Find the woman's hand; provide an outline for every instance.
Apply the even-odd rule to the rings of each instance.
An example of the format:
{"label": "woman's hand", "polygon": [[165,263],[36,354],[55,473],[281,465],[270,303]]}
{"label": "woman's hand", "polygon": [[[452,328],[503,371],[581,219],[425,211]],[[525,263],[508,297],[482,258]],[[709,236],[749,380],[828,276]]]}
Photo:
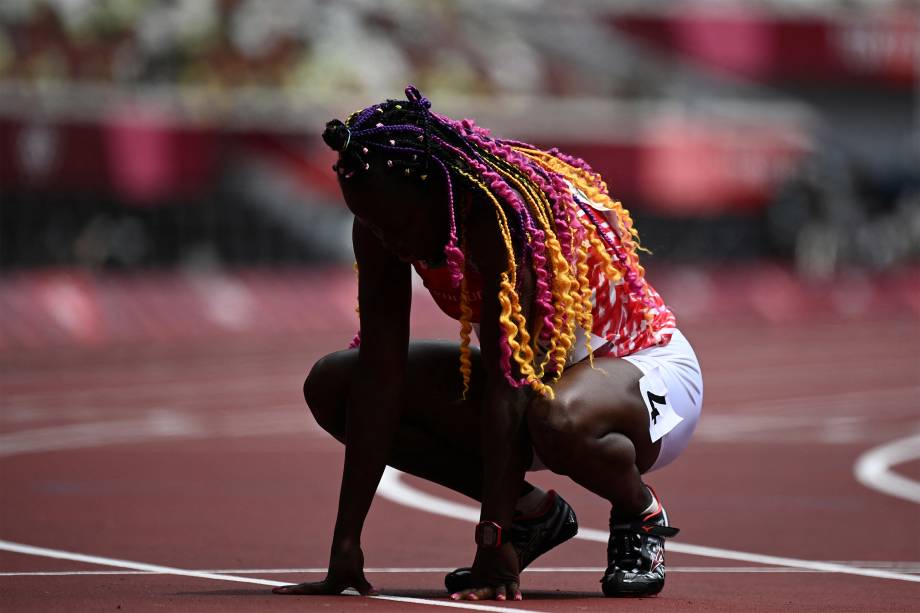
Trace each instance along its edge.
{"label": "woman's hand", "polygon": [[472,568],[472,584],[483,587],[472,588],[451,595],[451,600],[514,600],[519,601],[523,599],[519,587],[519,559],[516,551],[510,543],[506,543],[497,548],[478,548]]}
{"label": "woman's hand", "polygon": [[349,588],[353,588],[362,595],[375,595],[379,592],[366,580],[363,570],[364,559],[362,550],[359,545],[345,545],[339,547],[335,547],[331,557],[329,567],[326,578],[321,581],[278,587],[273,589],[273,593],[288,595],[337,595]]}

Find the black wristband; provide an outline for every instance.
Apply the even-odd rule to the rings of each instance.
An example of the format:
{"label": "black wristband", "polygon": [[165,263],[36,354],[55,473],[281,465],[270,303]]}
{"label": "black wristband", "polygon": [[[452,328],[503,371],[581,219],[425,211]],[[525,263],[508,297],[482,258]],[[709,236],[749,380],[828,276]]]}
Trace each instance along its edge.
{"label": "black wristband", "polygon": [[478,546],[486,548],[499,548],[503,542],[502,537],[502,528],[498,523],[490,521],[483,521],[476,526],[475,537],[475,541]]}

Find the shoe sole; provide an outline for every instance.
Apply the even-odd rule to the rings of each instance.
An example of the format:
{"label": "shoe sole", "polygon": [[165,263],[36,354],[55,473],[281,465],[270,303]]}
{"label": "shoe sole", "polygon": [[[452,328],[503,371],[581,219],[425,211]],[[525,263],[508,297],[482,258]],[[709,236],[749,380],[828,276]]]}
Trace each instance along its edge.
{"label": "shoe sole", "polygon": [[627,587],[617,583],[612,575],[607,575],[601,581],[603,594],[607,597],[616,598],[637,598],[654,596],[660,593],[663,589],[664,585],[664,580],[657,584],[646,589],[635,589],[631,586]]}

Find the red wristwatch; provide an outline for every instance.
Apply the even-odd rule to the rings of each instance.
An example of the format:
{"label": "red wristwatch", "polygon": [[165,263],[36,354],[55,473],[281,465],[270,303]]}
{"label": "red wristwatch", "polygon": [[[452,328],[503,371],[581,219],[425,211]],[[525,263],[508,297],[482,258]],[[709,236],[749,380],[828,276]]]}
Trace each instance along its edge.
{"label": "red wristwatch", "polygon": [[488,548],[497,548],[501,546],[502,542],[502,528],[498,523],[490,521],[483,521],[476,526],[475,535],[475,541],[478,546]]}

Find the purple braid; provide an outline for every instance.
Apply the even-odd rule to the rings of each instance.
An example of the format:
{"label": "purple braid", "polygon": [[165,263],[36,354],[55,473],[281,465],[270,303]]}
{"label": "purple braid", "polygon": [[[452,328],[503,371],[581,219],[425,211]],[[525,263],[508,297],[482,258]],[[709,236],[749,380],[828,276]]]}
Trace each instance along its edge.
{"label": "purple braid", "polygon": [[[544,249],[545,233],[537,227],[531,214],[518,195],[499,174],[481,161],[442,141],[438,143],[454,151],[458,156],[479,173],[483,180],[493,191],[498,199],[509,205],[521,222],[527,234],[530,238],[529,242],[538,280],[537,290],[538,294],[537,301],[540,309],[553,314],[552,296],[546,278]],[[501,355],[500,362],[506,379],[511,386],[518,388],[528,385],[526,378],[514,378],[511,366],[512,352],[509,342],[501,343]],[[539,283],[542,269],[542,288]],[[552,327],[552,321],[545,317],[549,322]]]}
{"label": "purple braid", "polygon": [[[473,125],[475,129],[469,137],[486,150],[516,167],[546,195],[553,208],[553,220],[556,234],[563,248],[563,252],[570,263],[574,263],[580,241],[573,243],[571,239],[573,221],[572,212],[576,208],[567,184],[554,174],[551,181],[547,181],[544,175],[536,170],[537,165],[524,155],[513,150],[509,141],[497,141],[482,137],[483,129]],[[581,238],[584,238],[585,230],[575,223],[577,234],[580,229]]]}
{"label": "purple braid", "polygon": [[358,127],[362,125],[366,121],[376,112],[379,112],[378,109],[382,109],[382,105],[378,104],[369,107],[365,109],[351,122],[353,126]]}
{"label": "purple braid", "polygon": [[452,284],[455,288],[459,288],[462,280],[465,263],[465,257],[463,252],[459,247],[459,242],[456,219],[456,209],[454,199],[454,192],[449,170],[440,158],[436,156],[430,156],[442,170],[446,181],[449,206],[449,240],[444,249]]}
{"label": "purple braid", "polygon": [[[540,336],[540,341],[548,341],[557,331],[552,319],[555,312],[553,302],[546,256],[545,233],[542,229],[534,228],[530,231],[533,237],[531,244],[531,255],[534,261],[537,315],[542,317],[543,325]],[[558,194],[553,193],[553,188],[534,169],[528,159],[514,151],[507,145],[482,136],[483,129],[472,131],[469,138],[490,153],[502,159],[517,168],[543,191],[551,201],[558,200]],[[563,245],[568,244],[569,231],[564,216],[556,219],[556,235],[564,240]],[[501,182],[507,185],[503,178]]]}

